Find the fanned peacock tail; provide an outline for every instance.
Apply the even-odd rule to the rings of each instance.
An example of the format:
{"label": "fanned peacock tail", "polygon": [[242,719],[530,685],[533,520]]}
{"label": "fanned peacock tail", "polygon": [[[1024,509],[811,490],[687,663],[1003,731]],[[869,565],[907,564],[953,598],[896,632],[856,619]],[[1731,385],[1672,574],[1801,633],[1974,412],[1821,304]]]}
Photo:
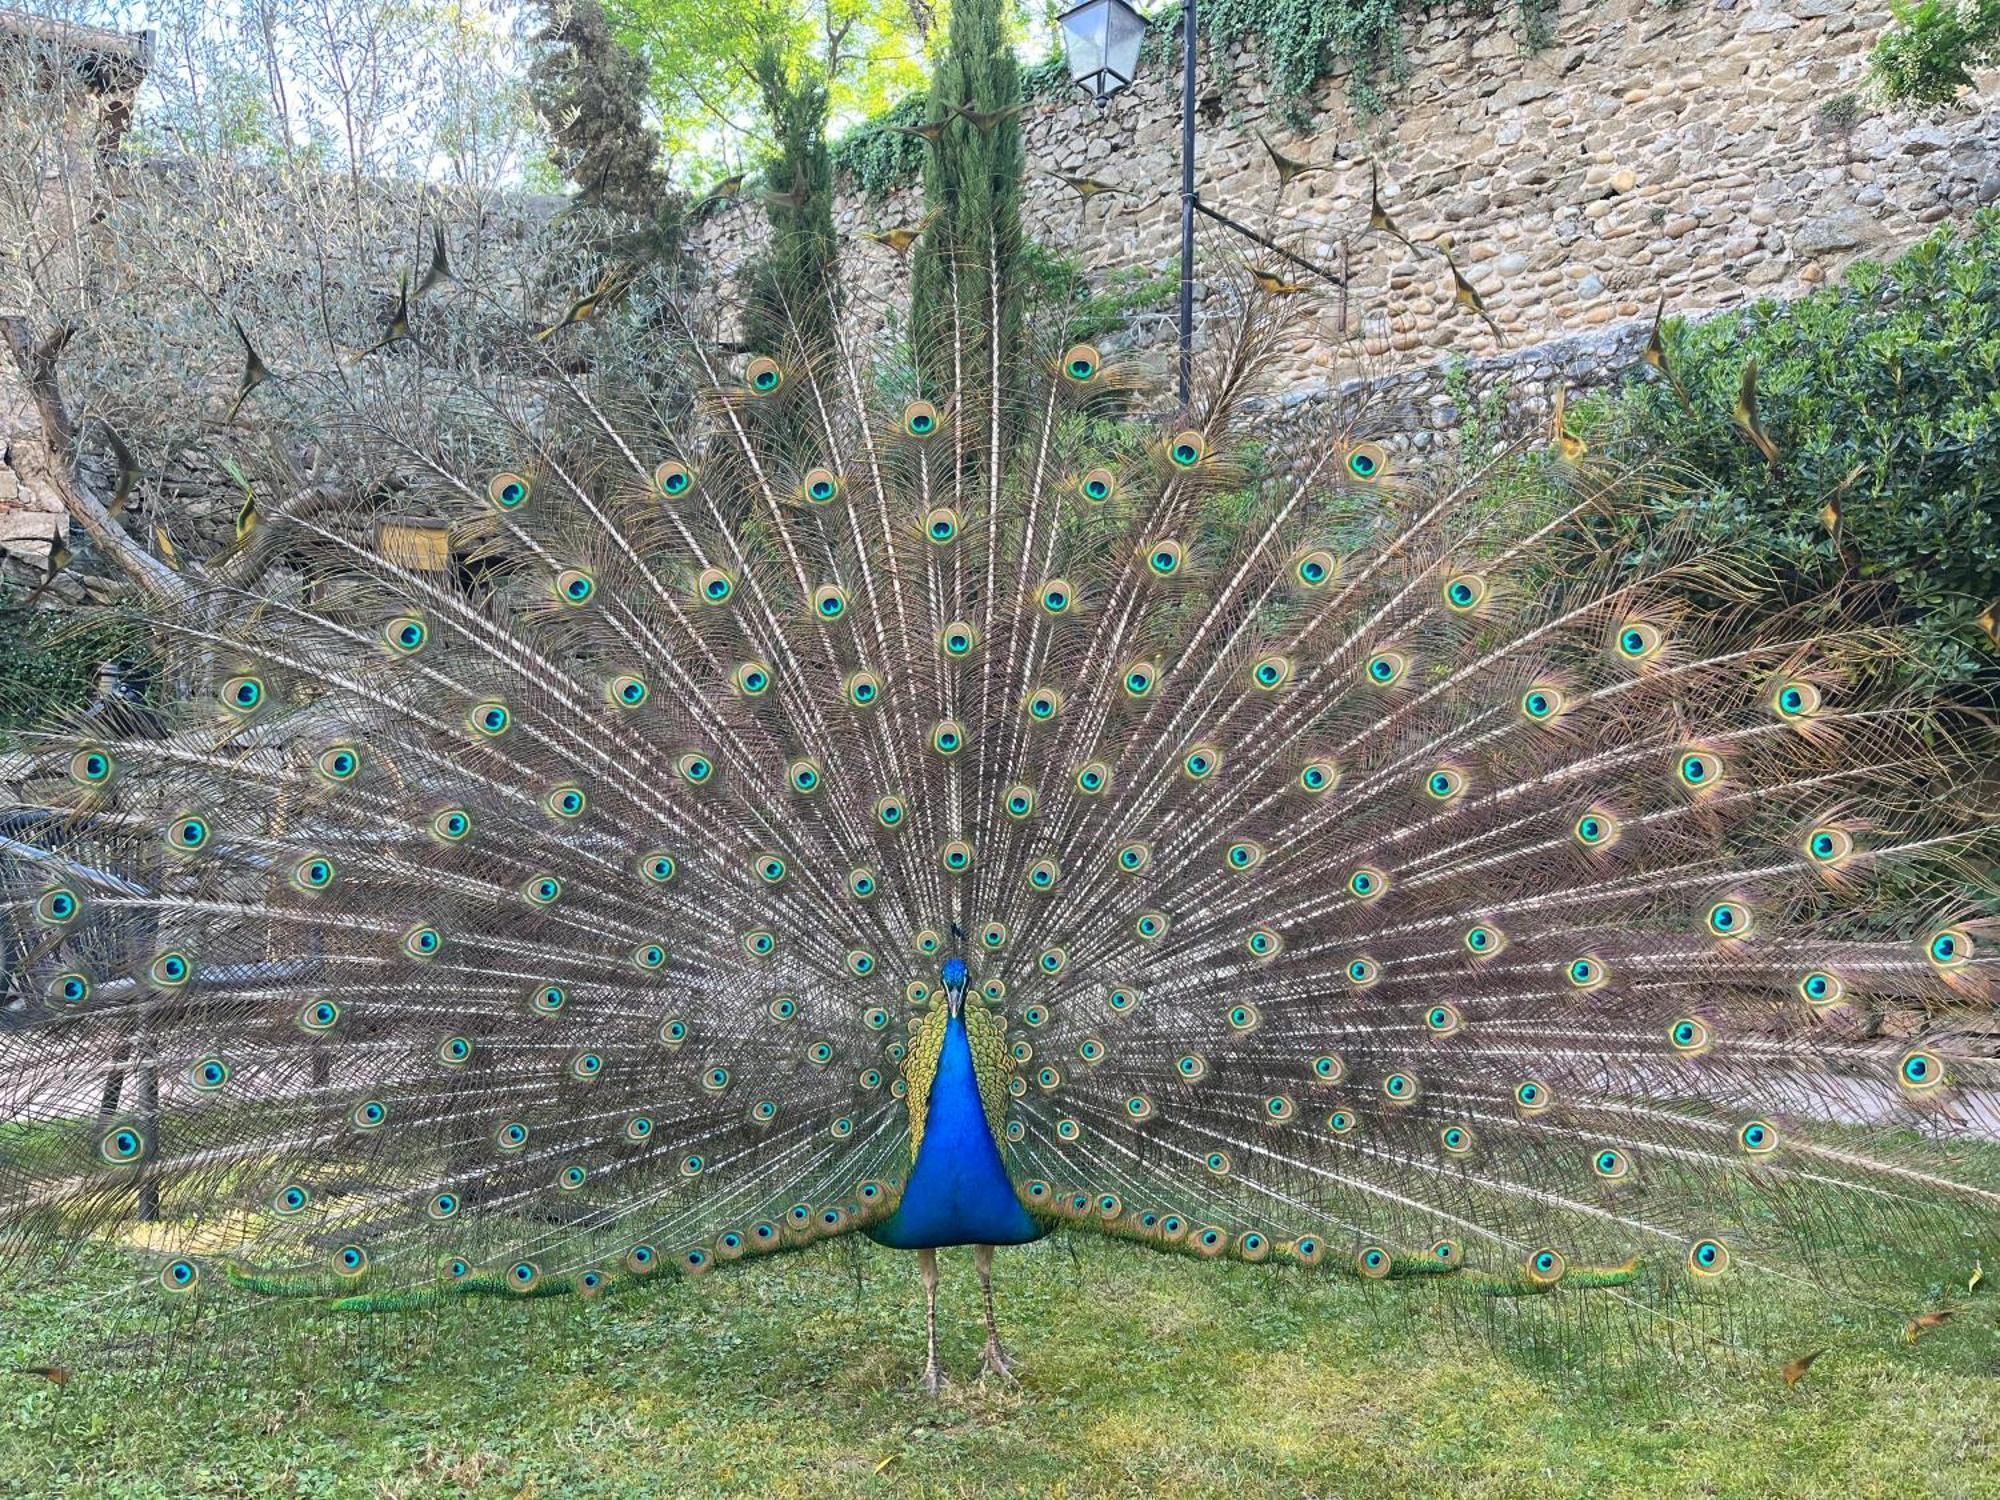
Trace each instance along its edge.
{"label": "fanned peacock tail", "polygon": [[[1953,1101],[1991,1108],[1994,927],[1977,905],[2000,845],[1974,727],[1898,686],[1899,641],[1841,595],[1771,607],[1776,582],[1691,534],[1631,541],[1615,522],[1645,476],[1588,455],[1551,456],[1554,487],[1508,484],[1503,467],[1400,468],[1362,410],[1282,424],[1253,398],[1274,315],[1254,306],[1223,329],[1195,402],[1164,424],[1139,415],[1145,380],[1089,345],[1044,335],[1031,380],[963,367],[954,390],[897,386],[841,346],[725,357],[662,303],[647,308],[651,356],[582,373],[536,340],[424,384],[398,364],[324,383],[344,422],[309,434],[344,462],[346,487],[263,476],[254,587],[217,568],[153,625],[172,701],[129,705],[33,739],[0,888],[28,950],[0,1043],[0,1217],[18,1272],[156,1206],[159,1294],[311,1293],[379,1309],[489,1292],[591,1294],[885,1224],[903,1196],[946,1040],[945,959],[969,964],[965,1022],[984,1115],[1035,1225],[1102,1231],[1168,1251],[1463,1286],[1496,1302],[1554,1292],[1613,1297],[1641,1333],[1754,1312],[1765,1278],[1814,1279],[1898,1312],[1937,1269],[2000,1253],[2000,1174]],[[396,514],[449,522],[450,566],[382,540]]]}

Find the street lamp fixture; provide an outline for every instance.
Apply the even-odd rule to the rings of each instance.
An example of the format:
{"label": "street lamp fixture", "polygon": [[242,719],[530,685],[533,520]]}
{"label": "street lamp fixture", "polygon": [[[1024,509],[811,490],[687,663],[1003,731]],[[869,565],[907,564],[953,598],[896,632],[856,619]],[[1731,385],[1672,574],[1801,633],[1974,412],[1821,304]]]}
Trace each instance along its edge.
{"label": "street lamp fixture", "polygon": [[1149,22],[1125,0],[1084,0],[1056,18],[1062,33],[1071,79],[1102,108],[1110,97],[1129,85],[1136,76],[1140,47]]}
{"label": "street lamp fixture", "polygon": [[[1305,259],[1200,200],[1195,184],[1197,0],[1184,0],[1182,11],[1181,273],[1179,291],[1179,397],[1185,406],[1191,394],[1195,216],[1201,214],[1340,289],[1345,279]],[[1103,108],[1110,97],[1130,85],[1136,75],[1140,46],[1149,22],[1126,0],[1084,0],[1057,17],[1064,40],[1070,77]]]}

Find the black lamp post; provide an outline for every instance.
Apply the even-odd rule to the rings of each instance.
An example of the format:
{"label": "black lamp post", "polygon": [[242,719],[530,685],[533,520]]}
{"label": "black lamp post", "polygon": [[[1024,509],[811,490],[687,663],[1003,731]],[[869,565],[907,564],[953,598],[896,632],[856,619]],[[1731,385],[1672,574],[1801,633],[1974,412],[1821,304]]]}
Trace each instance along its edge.
{"label": "black lamp post", "polygon": [[[1112,95],[1129,85],[1136,76],[1139,52],[1148,23],[1127,0],[1084,0],[1058,17],[1072,80],[1093,96],[1101,110]],[[1182,192],[1181,197],[1181,274],[1179,296],[1179,396],[1184,403],[1189,397],[1191,372],[1194,262],[1194,217],[1197,201],[1194,176],[1196,0],[1183,0]]]}
{"label": "black lamp post", "polygon": [[[1273,253],[1340,288],[1342,279],[1203,203],[1195,188],[1196,0],[1183,0],[1181,271],[1179,303],[1179,397],[1184,404],[1189,398],[1192,358],[1195,217],[1198,212],[1267,248]],[[1136,78],[1140,47],[1149,22],[1126,0],[1084,0],[1058,16],[1072,81],[1094,98],[1100,108]]]}

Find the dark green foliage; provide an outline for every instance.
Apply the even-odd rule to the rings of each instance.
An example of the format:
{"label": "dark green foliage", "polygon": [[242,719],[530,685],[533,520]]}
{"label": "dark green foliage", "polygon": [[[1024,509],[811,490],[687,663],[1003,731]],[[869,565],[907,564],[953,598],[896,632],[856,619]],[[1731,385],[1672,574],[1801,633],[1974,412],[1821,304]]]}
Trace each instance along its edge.
{"label": "dark green foliage", "polygon": [[[920,370],[932,390],[949,390],[962,383],[953,374],[953,348],[985,348],[996,341],[1001,369],[1013,367],[1019,355],[1022,310],[1020,205],[1024,155],[1018,117],[1010,117],[983,128],[962,118],[949,125],[929,155],[925,170],[926,200],[938,216],[912,256],[911,327]],[[1019,70],[1006,30],[1011,8],[1002,0],[959,0],[952,10],[948,42],[935,70],[926,119],[943,121],[962,105],[984,113],[1003,110],[1021,100]]]}
{"label": "dark green foliage", "polygon": [[[1843,283],[1784,305],[1768,301],[1693,327],[1669,328],[1668,347],[1695,414],[1690,417],[1663,381],[1631,389],[1620,404],[1654,450],[1670,454],[1690,469],[1690,497],[1708,523],[1759,535],[1803,582],[1827,582],[1848,572],[1887,584],[1889,609],[1923,633],[1939,677],[1968,677],[1991,649],[1974,618],[2000,594],[2000,293],[2000,213],[1984,210],[1964,231],[1941,230],[1886,266],[1863,261],[1849,268]],[[1731,418],[1746,362],[1757,360],[1760,415],[1783,452],[1773,474]],[[1837,538],[1829,535],[1820,512],[1837,495],[1842,515]]]}
{"label": "dark green foliage", "polygon": [[682,205],[669,193],[665,173],[658,163],[658,137],[647,118],[648,72],[644,58],[620,44],[600,0],[543,0],[548,25],[538,34],[531,72],[531,98],[550,135],[555,166],[579,189],[579,202],[645,225],[637,234],[619,236],[613,253],[650,260],[671,260],[678,246]]}
{"label": "dark green foliage", "polygon": [[1896,24],[1879,37],[1870,58],[1870,80],[1888,103],[1946,104],[1973,81],[1969,69],[2000,63],[2000,0],[1978,0],[1966,7],[1953,0],[1891,0]]}
{"label": "dark green foliage", "polygon": [[143,644],[143,631],[128,618],[91,611],[27,609],[17,597],[0,603],[0,741],[11,730],[42,726],[63,715],[84,710],[95,700],[99,664],[114,660],[130,660]]}
{"label": "dark green foliage", "polygon": [[928,95],[914,94],[899,101],[885,113],[846,132],[831,147],[832,164],[837,170],[850,174],[871,197],[878,197],[921,174],[928,149],[921,140],[892,133],[883,127],[920,125],[927,118]]}
{"label": "dark green foliage", "polygon": [[825,137],[827,91],[822,79],[796,75],[782,47],[768,42],[753,60],[752,69],[778,147],[764,166],[765,208],[772,230],[769,247],[746,272],[745,340],[755,349],[778,350],[793,332],[815,346],[831,340],[837,328],[838,248],[832,219],[833,169]]}

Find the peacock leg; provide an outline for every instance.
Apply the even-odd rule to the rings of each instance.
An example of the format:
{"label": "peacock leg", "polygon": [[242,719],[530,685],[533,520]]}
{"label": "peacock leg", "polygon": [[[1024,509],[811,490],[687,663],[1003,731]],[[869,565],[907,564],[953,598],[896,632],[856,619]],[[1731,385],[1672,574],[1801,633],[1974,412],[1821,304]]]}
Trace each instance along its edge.
{"label": "peacock leg", "polygon": [[925,1249],[918,1252],[918,1263],[926,1294],[927,1346],[927,1361],[922,1383],[926,1391],[933,1396],[937,1395],[946,1383],[939,1360],[936,1307],[939,1276],[935,1249]]}
{"label": "peacock leg", "polygon": [[992,1286],[992,1268],[993,1246],[982,1244],[975,1247],[976,1266],[983,1294],[986,1327],[988,1336],[982,1359],[982,1374],[991,1373],[1011,1381],[1015,1377],[999,1340]]}

